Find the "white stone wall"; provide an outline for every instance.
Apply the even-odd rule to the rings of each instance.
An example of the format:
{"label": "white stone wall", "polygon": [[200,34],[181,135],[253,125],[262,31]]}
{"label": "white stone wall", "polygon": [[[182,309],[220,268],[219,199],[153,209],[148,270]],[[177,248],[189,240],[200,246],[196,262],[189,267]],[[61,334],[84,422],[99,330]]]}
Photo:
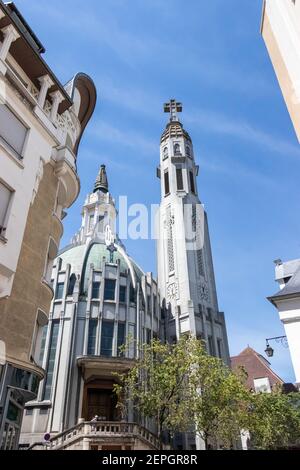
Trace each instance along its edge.
{"label": "white stone wall", "polygon": [[[198,168],[195,162],[192,144],[183,130],[182,136],[163,138],[160,149],[160,165],[159,170],[161,182],[161,200],[159,220],[159,238],[157,244],[158,282],[162,301],[168,309],[169,314],[166,327],[168,340],[172,341],[182,333],[189,332],[203,338],[207,343],[211,342],[213,349],[211,353],[217,355],[219,351],[218,344],[221,340],[221,353],[224,360],[229,364],[229,355],[226,329],[223,316],[219,314],[214,273],[207,220],[207,216],[200,202],[198,194],[197,181]],[[188,219],[192,219],[193,212],[191,207],[197,205],[195,221],[197,236],[196,241],[191,241],[189,235],[184,214],[189,213]],[[183,173],[183,190],[178,190],[176,172],[176,168],[181,168]],[[164,175],[167,170],[169,177],[170,194],[165,195],[165,180]],[[170,246],[173,246],[174,269],[170,271]],[[176,157],[174,150],[174,143],[179,143],[181,150],[181,156]],[[201,273],[199,268],[198,255],[200,250],[202,254],[203,268]],[[190,182],[190,170],[194,178],[195,193],[193,193]],[[172,241],[170,237],[170,219],[172,223]],[[190,149],[190,156],[186,151],[187,145]],[[211,312],[209,317],[207,312]]]}
{"label": "white stone wall", "polygon": [[281,301],[277,301],[277,306],[279,314],[280,319],[283,323],[288,341],[289,348],[293,365],[294,370],[297,383],[300,383],[300,294],[297,298],[293,299],[285,300]]}
{"label": "white stone wall", "polygon": [[262,33],[266,43],[272,61],[287,105],[299,140],[300,138],[300,125],[299,121],[300,111],[300,5],[298,0],[265,0],[264,6],[262,25]]}

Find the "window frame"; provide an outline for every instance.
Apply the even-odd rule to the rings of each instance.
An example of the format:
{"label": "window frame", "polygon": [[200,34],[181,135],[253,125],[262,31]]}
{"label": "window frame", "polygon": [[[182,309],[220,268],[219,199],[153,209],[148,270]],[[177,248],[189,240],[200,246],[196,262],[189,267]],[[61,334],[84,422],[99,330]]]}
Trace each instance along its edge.
{"label": "window frame", "polygon": [[2,225],[0,220],[0,239],[4,241],[7,241],[6,235],[7,233],[8,223],[12,206],[14,197],[15,197],[15,190],[2,179],[0,177],[0,184],[10,192],[8,203],[6,207],[5,213],[3,218]]}
{"label": "window frame", "polygon": [[29,136],[30,132],[30,128],[27,124],[15,111],[11,106],[9,103],[5,102],[0,104],[1,107],[1,104],[7,108],[10,113],[14,116],[16,120],[20,122],[20,123],[25,129],[25,135],[21,151],[20,154],[1,134],[1,130],[0,133],[0,145],[2,145],[5,149],[13,158],[17,160],[17,162],[23,164],[25,154],[25,150],[27,146]]}
{"label": "window frame", "polygon": [[[104,282],[104,301],[116,302],[116,279],[110,279],[106,278]],[[110,282],[114,283],[114,293],[113,298],[108,298],[107,296],[107,292],[112,292],[112,289],[107,289],[107,284]]]}
{"label": "window frame", "polygon": [[[169,196],[170,194],[170,184],[169,171],[167,168],[164,172],[164,191],[165,197]],[[168,188],[168,192],[167,190]]]}

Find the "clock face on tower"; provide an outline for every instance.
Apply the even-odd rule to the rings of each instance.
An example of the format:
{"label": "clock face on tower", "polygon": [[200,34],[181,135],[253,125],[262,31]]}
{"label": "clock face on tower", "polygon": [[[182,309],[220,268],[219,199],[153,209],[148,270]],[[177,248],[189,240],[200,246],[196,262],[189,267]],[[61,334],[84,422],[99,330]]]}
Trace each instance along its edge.
{"label": "clock face on tower", "polygon": [[169,284],[167,288],[167,296],[169,300],[173,300],[177,299],[178,293],[178,286],[176,282],[172,282],[174,283]]}
{"label": "clock face on tower", "polygon": [[200,285],[200,296],[201,300],[207,301],[208,303],[209,299],[209,293],[208,286],[204,283]]}

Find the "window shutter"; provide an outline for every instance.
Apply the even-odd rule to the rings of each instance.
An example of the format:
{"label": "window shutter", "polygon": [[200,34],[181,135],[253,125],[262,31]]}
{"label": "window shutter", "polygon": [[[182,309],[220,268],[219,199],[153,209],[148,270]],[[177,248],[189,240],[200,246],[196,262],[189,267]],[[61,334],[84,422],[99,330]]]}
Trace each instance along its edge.
{"label": "window shutter", "polygon": [[27,131],[27,129],[21,122],[9,109],[6,105],[0,103],[0,135],[9,146],[16,152],[21,156],[24,145]]}
{"label": "window shutter", "polygon": [[12,193],[11,192],[5,185],[0,182],[0,227],[3,227],[4,225],[8,207],[10,199]]}

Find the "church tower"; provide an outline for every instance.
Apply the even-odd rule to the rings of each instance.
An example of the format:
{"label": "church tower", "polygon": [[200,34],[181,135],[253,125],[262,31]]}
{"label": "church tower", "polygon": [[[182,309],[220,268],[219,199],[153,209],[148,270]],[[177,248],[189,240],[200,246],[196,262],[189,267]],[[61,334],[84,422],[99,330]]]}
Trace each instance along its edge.
{"label": "church tower", "polygon": [[105,165],[101,165],[98,175],[96,179],[93,192],[88,195],[82,210],[82,222],[81,227],[72,240],[72,244],[86,244],[90,241],[95,239],[99,242],[105,243],[108,231],[109,231],[115,239],[116,233],[116,222],[117,212],[115,206],[115,202],[110,193]]}
{"label": "church tower", "polygon": [[197,183],[197,179],[199,168],[196,163],[191,137],[184,129],[178,117],[178,113],[182,111],[182,104],[172,100],[164,106],[164,111],[170,113],[170,119],[161,137],[160,154],[160,165],[158,169],[158,175],[161,181],[161,201],[159,215],[159,234],[157,250],[158,262],[158,282],[163,306],[165,310],[165,326],[167,339],[171,342],[177,341],[181,334],[189,332],[205,341],[210,354],[223,358],[225,362],[229,364],[229,353],[224,314],[219,312],[207,219],[207,215],[199,199]]}

